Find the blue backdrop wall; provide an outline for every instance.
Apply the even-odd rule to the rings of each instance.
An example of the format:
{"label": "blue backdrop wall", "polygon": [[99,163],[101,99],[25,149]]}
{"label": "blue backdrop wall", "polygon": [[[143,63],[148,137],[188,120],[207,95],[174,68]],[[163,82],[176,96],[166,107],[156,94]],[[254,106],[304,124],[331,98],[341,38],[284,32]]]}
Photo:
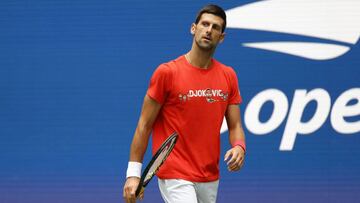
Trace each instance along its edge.
{"label": "blue backdrop wall", "polygon": [[[197,12],[207,1],[84,0],[74,1],[10,1],[2,0],[0,7],[0,202],[12,203],[19,202],[122,202],[122,192],[131,141],[149,79],[157,66],[187,52],[190,48],[192,40],[189,30]],[[358,146],[360,142],[360,47],[358,41],[360,33],[360,5],[358,1],[274,1],[212,1],[227,10],[229,24],[226,39],[218,48],[215,58],[233,67],[237,73],[242,96],[244,101],[241,105],[243,124],[247,139],[248,151],[244,168],[238,173],[227,172],[225,163],[221,162],[221,175],[218,202],[360,202],[360,151]],[[144,202],[162,202],[156,181],[152,181],[146,191]],[[229,146],[225,126],[222,135],[222,157]],[[151,159],[149,149],[144,161]]]}

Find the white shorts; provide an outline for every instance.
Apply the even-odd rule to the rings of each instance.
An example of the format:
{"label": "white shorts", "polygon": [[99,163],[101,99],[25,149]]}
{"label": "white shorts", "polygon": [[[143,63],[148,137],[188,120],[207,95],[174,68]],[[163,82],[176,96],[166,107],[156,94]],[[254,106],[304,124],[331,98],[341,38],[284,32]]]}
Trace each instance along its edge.
{"label": "white shorts", "polygon": [[216,203],[217,192],[219,183],[219,180],[211,182],[192,182],[180,179],[158,179],[158,183],[162,198],[163,198],[166,203]]}

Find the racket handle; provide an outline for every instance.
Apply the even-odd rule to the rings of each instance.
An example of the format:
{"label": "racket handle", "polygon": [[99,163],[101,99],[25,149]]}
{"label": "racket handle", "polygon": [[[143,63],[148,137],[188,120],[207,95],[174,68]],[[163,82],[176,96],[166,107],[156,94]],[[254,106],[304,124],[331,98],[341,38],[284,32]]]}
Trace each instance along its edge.
{"label": "racket handle", "polygon": [[136,195],[135,193],[136,197],[137,198],[138,198],[143,195],[144,191],[145,188],[143,187],[141,187],[140,191],[136,191]]}

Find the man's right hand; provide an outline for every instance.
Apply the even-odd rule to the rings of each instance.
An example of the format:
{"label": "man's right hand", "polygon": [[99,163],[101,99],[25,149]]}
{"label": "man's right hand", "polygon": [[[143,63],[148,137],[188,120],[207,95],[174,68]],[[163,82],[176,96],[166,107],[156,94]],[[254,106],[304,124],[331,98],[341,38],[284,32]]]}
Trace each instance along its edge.
{"label": "man's right hand", "polygon": [[123,198],[124,198],[126,203],[134,203],[136,202],[136,198],[135,193],[140,181],[140,178],[136,177],[128,177],[126,180],[123,190]]}

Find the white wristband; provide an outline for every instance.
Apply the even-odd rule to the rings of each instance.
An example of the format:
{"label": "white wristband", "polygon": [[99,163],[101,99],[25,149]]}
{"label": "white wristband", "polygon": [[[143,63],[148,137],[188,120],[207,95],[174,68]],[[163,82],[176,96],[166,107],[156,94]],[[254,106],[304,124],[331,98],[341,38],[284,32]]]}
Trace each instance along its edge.
{"label": "white wristband", "polygon": [[128,167],[127,169],[126,178],[131,177],[139,177],[139,178],[141,177],[141,173],[142,163],[136,162],[130,162],[132,161],[128,162]]}

